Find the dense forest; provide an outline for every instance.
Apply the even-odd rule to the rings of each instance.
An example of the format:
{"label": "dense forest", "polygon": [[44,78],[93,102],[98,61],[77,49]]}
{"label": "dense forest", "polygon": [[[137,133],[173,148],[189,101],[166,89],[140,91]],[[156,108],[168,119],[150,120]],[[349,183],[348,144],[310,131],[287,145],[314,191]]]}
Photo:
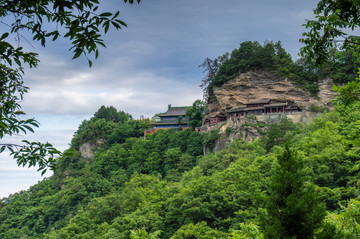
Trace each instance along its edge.
{"label": "dense forest", "polygon": [[[75,134],[70,147],[58,161],[54,175],[23,191],[2,199],[0,205],[0,237],[5,239],[24,238],[218,238],[315,238],[356,238],[360,236],[360,229],[358,191],[360,147],[360,105],[358,83],[337,88],[340,93],[334,109],[306,125],[295,124],[289,119],[271,125],[261,139],[250,142],[239,139],[220,152],[203,155],[203,146],[209,147],[216,139],[214,132],[200,134],[190,129],[180,131],[160,130],[144,139],[142,131],[150,127],[150,119],[135,120],[130,114],[117,110],[113,107],[101,107],[90,120],[84,120]],[[97,145],[93,158],[82,158],[78,148],[86,142]],[[95,144],[99,138],[101,143]]]}

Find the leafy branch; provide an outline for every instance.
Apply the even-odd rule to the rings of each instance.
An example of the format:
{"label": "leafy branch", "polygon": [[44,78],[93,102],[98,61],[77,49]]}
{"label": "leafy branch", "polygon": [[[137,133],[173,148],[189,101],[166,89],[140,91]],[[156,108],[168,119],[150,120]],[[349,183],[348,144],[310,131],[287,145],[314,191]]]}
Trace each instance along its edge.
{"label": "leafy branch", "polygon": [[[94,54],[96,60],[99,55],[98,46],[105,46],[102,35],[107,33],[110,28],[120,29],[127,26],[125,22],[119,19],[120,12],[102,12],[98,11],[100,0],[83,0],[75,1],[53,0],[29,0],[19,1],[5,0],[0,2],[0,18],[6,19],[6,23],[0,20],[0,23],[7,26],[9,30],[0,36],[0,140],[4,137],[34,132],[34,128],[39,127],[39,123],[34,119],[20,119],[24,115],[20,103],[29,88],[25,86],[23,81],[24,65],[32,68],[37,67],[39,61],[37,52],[25,52],[21,46],[16,47],[7,40],[10,35],[15,35],[20,46],[21,31],[29,31],[32,35],[32,40],[39,41],[44,48],[48,40],[55,41],[61,36],[70,40],[74,60],[82,55],[87,58],[90,67],[92,63],[88,56]],[[0,153],[9,150],[12,157],[17,160],[18,166],[38,166],[38,170],[44,174],[48,168],[54,170],[57,157],[62,154],[49,143],[31,142],[23,140],[21,144],[1,143]],[[135,0],[124,0],[125,3],[133,4]],[[142,0],[136,0],[137,4]],[[7,22],[11,19],[15,19],[11,22]],[[103,34],[99,32],[103,29]]]}

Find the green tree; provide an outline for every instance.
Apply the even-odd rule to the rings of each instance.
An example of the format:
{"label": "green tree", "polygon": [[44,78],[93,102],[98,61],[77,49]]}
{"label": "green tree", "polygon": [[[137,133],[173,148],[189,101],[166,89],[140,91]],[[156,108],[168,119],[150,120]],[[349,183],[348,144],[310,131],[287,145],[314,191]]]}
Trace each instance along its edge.
{"label": "green tree", "polygon": [[130,239],[158,239],[161,234],[161,231],[156,231],[152,233],[147,233],[145,229],[139,229],[135,231],[131,231]]}
{"label": "green tree", "polygon": [[132,119],[132,116],[122,111],[120,111],[118,112],[116,108],[112,106],[109,107],[101,106],[99,110],[94,114],[94,117],[100,119],[104,119],[107,121],[111,121],[115,123],[124,123]]}
{"label": "green tree", "polygon": [[334,91],[338,92],[339,94],[335,100],[334,101],[335,105],[339,107],[349,106],[351,104],[357,101],[359,101],[360,97],[360,79],[358,78],[355,80],[347,83],[346,85],[342,86],[333,86]]}
{"label": "green tree", "polygon": [[360,4],[357,0],[320,0],[317,6],[314,10],[316,20],[307,20],[305,27],[310,31],[303,33],[304,38],[299,40],[306,45],[301,50],[301,55],[307,57],[310,61],[314,61],[318,64],[324,63],[328,57],[332,47],[335,47],[337,42],[341,42],[343,43],[342,47],[347,48],[360,43],[360,37],[351,35],[348,30],[355,30],[360,24],[359,8]]}
{"label": "green tree", "polygon": [[310,64],[302,59],[295,62],[294,63],[291,57],[282,46],[280,41],[275,43],[271,41],[267,41],[262,45],[256,41],[246,41],[241,43],[239,48],[232,51],[231,54],[226,53],[222,56],[217,58],[213,61],[207,58],[201,66],[205,68],[204,72],[207,73],[201,87],[203,87],[205,98],[206,99],[213,86],[220,86],[224,83],[236,77],[241,73],[253,70],[262,70],[269,71],[281,77],[287,77],[297,83],[300,87],[308,90],[315,95],[318,90],[318,85],[313,83],[318,81],[319,70],[312,64]]}
{"label": "green tree", "polygon": [[182,129],[182,124],[183,116],[179,115],[177,119],[177,123],[179,124],[179,128],[178,128],[180,132]]}
{"label": "green tree", "polygon": [[313,238],[315,230],[319,228],[322,220],[325,215],[325,206],[319,202],[314,191],[313,185],[306,181],[306,175],[304,171],[305,167],[303,160],[297,154],[296,150],[291,150],[286,143],[284,152],[277,157],[278,165],[275,170],[271,179],[269,200],[266,206],[266,215],[262,217],[262,228],[266,237],[271,238]]}
{"label": "green tree", "polygon": [[218,72],[219,67],[224,61],[229,59],[229,53],[226,53],[221,56],[218,57],[213,60],[212,61],[209,57],[205,58],[204,62],[198,66],[204,68],[203,73],[206,73],[206,76],[204,77],[200,86],[203,90],[204,96],[204,100],[207,100],[208,96],[208,87],[211,82]]}
{"label": "green tree", "polygon": [[213,152],[213,149],[214,151],[216,141],[220,138],[219,129],[214,129],[216,130],[211,130],[205,134],[203,141],[203,145],[207,147],[209,150],[209,152]]}
{"label": "green tree", "polygon": [[360,60],[359,56],[360,46],[356,45],[350,48],[340,49],[340,47],[336,46],[330,49],[329,50],[329,54],[325,64],[320,67],[321,71],[318,73],[322,79],[323,78],[329,77],[333,79],[334,83],[343,84],[354,80],[358,76],[358,72],[360,65]]}
{"label": "green tree", "polygon": [[247,224],[244,223],[240,224],[241,230],[234,230],[230,235],[229,239],[263,239],[264,237],[262,233],[261,233],[259,229],[255,224],[251,223]]}
{"label": "green tree", "polygon": [[286,52],[282,45],[280,41],[279,41],[274,44],[275,52],[275,57],[274,62],[276,66],[276,73],[280,75],[288,75],[290,70],[289,67],[289,66],[293,64],[293,62],[290,54]]}
{"label": "green tree", "polygon": [[193,223],[188,224],[183,226],[178,230],[175,233],[171,238],[172,239],[206,239],[221,238],[225,238],[227,235],[227,233],[222,232],[212,228],[208,226],[206,222],[202,221],[194,225]]}
{"label": "green tree", "polygon": [[294,134],[299,131],[299,127],[295,124],[294,124],[292,120],[285,117],[281,118],[280,122],[271,124],[269,126],[265,136],[263,136],[262,140],[264,144],[266,150],[269,151],[276,145],[280,145],[283,144],[291,139]]}
{"label": "green tree", "polygon": [[[107,33],[110,27],[120,29],[127,26],[119,17],[119,11],[114,13],[108,12],[100,12],[99,7],[100,3],[96,0],[67,1],[59,0],[49,0],[19,1],[5,0],[0,2],[0,17],[7,20],[4,24],[9,29],[0,36],[0,105],[0,138],[21,133],[34,132],[33,127],[38,127],[39,123],[33,119],[24,120],[19,117],[24,114],[20,109],[20,103],[24,95],[28,90],[23,81],[24,67],[36,67],[39,61],[36,53],[24,51],[20,41],[13,44],[9,39],[10,34],[21,40],[22,32],[29,32],[33,39],[40,42],[43,47],[49,39],[54,41],[61,36],[68,39],[71,43],[71,49],[74,58],[84,55],[88,60],[90,67],[92,63],[88,56],[94,53],[95,59],[99,56],[98,46],[105,46],[100,29]],[[1,144],[0,153],[7,149],[19,165],[38,166],[43,174],[48,168],[55,169],[55,158],[59,153],[50,143],[30,142],[25,140],[18,144]],[[134,3],[134,0],[124,0],[124,2]],[[142,0],[137,0],[138,4]]]}
{"label": "green tree", "polygon": [[202,124],[202,120],[205,114],[206,108],[206,103],[200,100],[195,100],[197,101],[194,101],[191,107],[187,108],[185,117],[186,116],[188,118],[189,122],[189,126],[194,129],[197,127],[200,127]]}
{"label": "green tree", "polygon": [[323,223],[323,228],[318,232],[317,238],[337,238],[347,238],[351,239],[360,237],[360,201],[357,199],[353,199],[348,202],[347,207],[342,206],[342,209],[340,213],[329,213],[326,217]]}

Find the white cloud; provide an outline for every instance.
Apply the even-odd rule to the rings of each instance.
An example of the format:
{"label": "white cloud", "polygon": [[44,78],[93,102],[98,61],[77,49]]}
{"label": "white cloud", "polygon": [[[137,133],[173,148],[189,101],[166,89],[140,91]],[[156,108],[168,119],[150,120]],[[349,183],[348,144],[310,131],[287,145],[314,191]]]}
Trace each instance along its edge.
{"label": "white cloud", "polygon": [[[31,89],[23,104],[25,111],[32,114],[39,113],[68,114],[92,114],[102,105],[111,105],[120,107],[120,109],[136,115],[141,115],[143,106],[148,105],[144,111],[157,113],[160,107],[169,103],[183,101],[182,105],[186,104],[190,104],[196,99],[201,97],[201,89],[196,85],[162,76],[150,71],[135,71],[122,66],[116,67],[111,64],[109,68],[102,66],[90,69],[70,70],[72,73],[64,74],[60,72],[66,71],[68,64],[64,64],[64,66],[55,69],[53,78],[47,81],[32,81]],[[39,69],[39,73],[47,74],[49,67],[46,63]],[[31,79],[37,77],[31,75]],[[150,117],[153,115],[146,115]]]}

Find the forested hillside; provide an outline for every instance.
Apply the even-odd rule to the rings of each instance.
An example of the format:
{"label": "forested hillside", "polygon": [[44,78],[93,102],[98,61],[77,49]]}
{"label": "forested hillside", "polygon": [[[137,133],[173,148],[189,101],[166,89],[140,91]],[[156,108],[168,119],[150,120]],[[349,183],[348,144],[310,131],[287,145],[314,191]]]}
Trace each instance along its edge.
{"label": "forested hillside", "polygon": [[[294,236],[300,238],[354,238],[360,236],[359,209],[357,185],[360,175],[358,171],[360,154],[360,102],[355,93],[359,91],[357,84],[350,85],[338,89],[341,93],[334,110],[304,126],[287,121],[271,125],[262,139],[251,142],[237,140],[228,147],[216,154],[203,155],[203,145],[210,145],[216,137],[215,133],[200,134],[189,129],[178,132],[171,130],[160,130],[143,139],[142,131],[149,127],[149,119],[135,120],[128,114],[111,107],[101,107],[92,118],[81,123],[72,141],[70,149],[59,159],[54,175],[24,191],[15,194],[1,200],[0,209],[0,238],[188,238],[290,238]],[[101,138],[103,144],[98,145],[93,158],[82,158],[78,150],[82,143],[94,141]]]}
{"label": "forested hillside", "polygon": [[[296,239],[360,238],[360,81],[358,77],[360,64],[360,38],[356,31],[360,25],[359,0],[319,0],[312,19],[307,21],[301,42],[306,45],[300,50],[302,57],[294,61],[279,42],[267,42],[245,41],[237,48],[214,59],[206,58],[201,66],[206,74],[201,85],[206,98],[213,87],[222,85],[242,73],[250,71],[263,71],[294,83],[317,98],[319,81],[329,78],[337,84],[333,87],[339,94],[334,102],[334,108],[326,112],[319,108],[315,108],[321,115],[308,124],[294,123],[286,118],[267,125],[258,123],[254,114],[245,115],[253,121],[244,123],[238,127],[258,127],[261,138],[245,140],[238,138],[220,151],[213,153],[214,144],[219,137],[219,131],[195,132],[204,112],[204,105],[198,100],[187,114],[192,129],[181,129],[181,116],[179,129],[159,130],[144,137],[143,131],[151,127],[151,119],[134,119],[131,114],[112,107],[103,106],[89,119],[82,122],[75,133],[69,148],[57,159],[58,152],[51,144],[23,141],[21,145],[4,142],[1,146],[0,153],[7,149],[20,166],[38,166],[39,171],[54,170],[54,174],[25,191],[18,192],[0,200],[0,239],[110,239],[114,238],[209,239],[219,238],[264,239]],[[107,34],[110,25],[117,29],[128,26],[118,18],[120,12],[101,12],[100,1],[5,1],[0,4],[1,13],[6,27],[0,39],[1,51],[0,78],[0,138],[31,132],[40,124],[34,119],[21,120],[24,93],[29,91],[23,80],[24,71],[39,65],[38,53],[23,51],[22,38],[31,45],[31,39],[45,46],[49,37],[54,41],[61,35],[70,40],[70,49],[76,59],[83,54],[91,67],[92,63],[91,55],[99,56],[98,46],[104,46],[102,29]],[[117,50],[108,56],[128,48],[137,52],[148,52],[166,57],[151,59],[172,61],[169,53],[156,51],[150,38],[174,35],[181,44],[171,47],[178,57],[190,62],[183,51],[174,51],[178,46],[193,55],[198,54],[185,44],[192,35],[179,30],[194,25],[211,31],[212,35],[201,35],[202,42],[215,37],[229,42],[227,34],[233,31],[222,23],[218,24],[199,20],[206,15],[194,7],[199,22],[190,17],[171,27],[177,31],[165,31],[157,19],[147,18],[153,25],[136,24],[150,27],[134,30],[144,33],[143,29],[153,34],[140,36],[150,42],[118,40]],[[151,78],[152,74],[143,74],[139,64],[134,80],[141,76]],[[236,31],[261,31],[252,25],[245,29],[237,27]],[[161,72],[174,69],[175,63],[170,67],[161,64]],[[82,69],[74,65],[67,74],[71,75]],[[304,13],[285,11],[297,19]],[[208,15],[217,20],[223,15],[214,18],[211,9],[203,8]],[[62,65],[61,58],[43,58],[55,60],[55,66]],[[251,14],[258,17],[263,8],[256,8]],[[220,27],[226,29],[226,35],[212,30]],[[71,81],[53,82],[72,86]],[[148,81],[163,84],[162,78]],[[214,41],[204,49],[221,44]],[[230,135],[233,129],[229,126],[224,133]],[[131,62],[133,58],[121,58],[120,61]],[[103,77],[105,70],[93,75]],[[120,62],[109,58],[116,67]],[[123,0],[131,4],[142,1]],[[161,49],[169,48],[160,41]],[[91,152],[84,153],[84,144]],[[233,8],[235,13],[241,15],[239,9]],[[147,54],[140,54],[141,59],[147,58]],[[50,69],[52,76],[59,73]],[[176,39],[165,37],[168,42]],[[245,17],[247,25],[252,21]],[[162,12],[167,9],[160,6]],[[115,72],[125,69],[120,67]],[[30,31],[23,34],[21,30]]]}

